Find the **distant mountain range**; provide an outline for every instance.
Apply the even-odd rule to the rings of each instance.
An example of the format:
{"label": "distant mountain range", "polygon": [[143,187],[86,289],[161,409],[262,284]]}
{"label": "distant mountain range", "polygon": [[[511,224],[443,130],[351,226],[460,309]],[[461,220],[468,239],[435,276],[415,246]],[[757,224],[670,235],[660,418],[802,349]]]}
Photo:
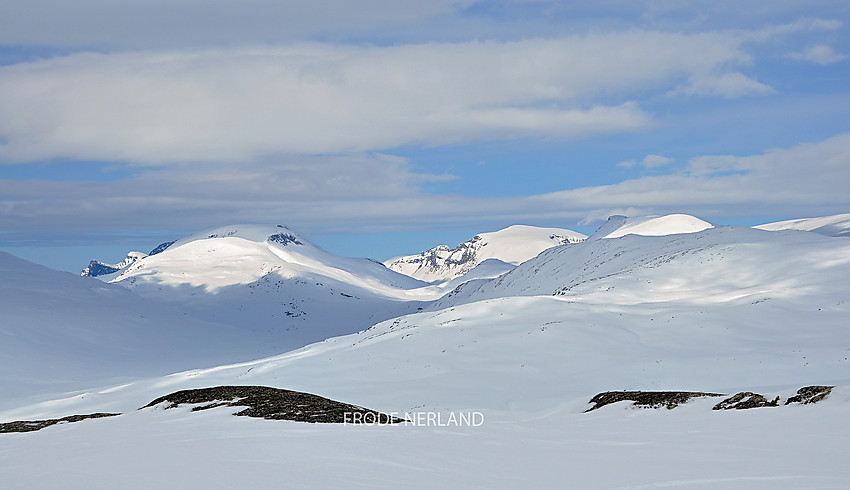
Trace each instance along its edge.
{"label": "distant mountain range", "polygon": [[482,233],[452,248],[442,245],[429,249],[418,254],[394,258],[383,263],[390,269],[427,282],[448,281],[464,275],[486,260],[494,259],[514,266],[534,257],[542,251],[555,246],[580,242],[587,238],[585,235],[566,229],[516,225],[494,232]]}
{"label": "distant mountain range", "polygon": [[[133,473],[136,486],[216,486],[223,473],[232,486],[265,487],[284,480],[325,488],[355,474],[355,483],[402,487],[426,481],[434,486],[528,486],[598,488],[660,486],[833,488],[849,478],[846,465],[836,464],[850,432],[850,336],[850,241],[842,236],[843,217],[812,218],[774,226],[812,231],[780,231],[715,225],[686,214],[644,217],[613,217],[588,238],[519,227],[480,235],[454,250],[436,250],[431,262],[399,262],[436,280],[430,283],[396,272],[375,261],[331,255],[286,227],[237,225],[212,229],[178,240],[160,253],[137,258],[108,282],[52,271],[0,252],[0,427],[47,428],[27,434],[0,434],[0,486],[70,487],[109,486]],[[285,409],[250,393],[284,390],[404,417],[414,413],[442,421],[451,414],[479,413],[481,426],[330,427],[304,423],[304,404]],[[631,404],[630,392],[656,397],[685,393],[706,395],[672,404]],[[279,410],[268,420],[235,420],[245,404]],[[634,479],[635,466],[658,467],[659,480]],[[564,468],[564,461],[589,467],[579,483]],[[799,400],[806,389],[825,395],[814,408]],[[587,414],[598,395],[620,396]],[[598,471],[611,458],[622,471]]]}

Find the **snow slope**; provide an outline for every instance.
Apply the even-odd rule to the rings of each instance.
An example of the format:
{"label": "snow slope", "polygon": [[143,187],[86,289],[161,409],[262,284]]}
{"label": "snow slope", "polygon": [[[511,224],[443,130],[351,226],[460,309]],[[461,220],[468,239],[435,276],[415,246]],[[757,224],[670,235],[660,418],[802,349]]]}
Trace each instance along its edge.
{"label": "snow slope", "polygon": [[846,424],[848,390],[844,390],[816,406],[713,412],[705,400],[671,410],[637,411],[615,405],[586,414],[574,413],[567,406],[540,413],[485,412],[485,424],[479,427],[351,426],[306,424],[232,417],[222,408],[195,413],[184,410],[130,412],[122,416],[58,426],[27,434],[0,434],[0,486],[7,488],[75,489],[94,488],[425,488],[524,488],[637,489],[653,488],[716,489],[847,489],[846,441],[850,438],[850,424]]}
{"label": "snow slope", "polygon": [[[176,389],[237,381],[242,384],[267,382],[381,409],[408,409],[415,406],[504,408],[521,404],[540,411],[567,399],[608,389],[687,388],[715,390],[812,382],[850,382],[850,332],[847,321],[850,310],[850,244],[813,234],[774,233],[739,227],[721,227],[694,234],[659,237],[631,236],[552,249],[488,284],[506,293],[470,298],[435,311],[424,311],[384,321],[360,333],[327,340],[275,358],[173,377],[166,383]],[[147,389],[127,406],[90,406],[99,410],[126,409],[157,391]],[[557,388],[567,376],[571,386]]]}
{"label": "snow slope", "polygon": [[228,324],[285,340],[284,351],[333,336],[354,332],[381,320],[417,310],[423,299],[432,299],[437,293],[417,291],[424,283],[395,272],[372,260],[340,257],[326,252],[283,226],[238,225],[210,229],[179,240],[160,253],[146,257],[133,264],[113,281],[145,297],[170,303],[194,317]]}
{"label": "snow slope", "polygon": [[[48,428],[32,434],[0,434],[0,486],[111,486],[120,481],[139,488],[157,485],[265,487],[284,480],[291,486],[416,487],[522,487],[639,488],[671,486],[690,488],[845,488],[850,482],[850,470],[844,463],[850,405],[850,283],[850,244],[818,235],[722,227],[691,234],[652,237],[628,236],[551,249],[492,282],[511,294],[388,319],[360,333],[334,338],[271,358],[147,379],[0,413],[0,422],[106,411],[125,415]],[[226,384],[265,385],[310,392],[387,412],[481,412],[485,423],[475,427],[404,426],[392,427],[318,426],[231,417],[232,408],[207,411],[136,409],[166,392]],[[585,414],[591,396],[607,390],[693,390],[726,393],[753,391],[786,399],[799,387],[812,384],[838,385],[824,403],[726,412],[710,410],[717,399],[696,400],[673,410],[638,410],[623,402]]]}
{"label": "snow slope", "polygon": [[796,230],[809,231],[828,236],[837,237],[850,237],[850,213],[823,217],[798,219],[783,221],[755,226],[754,228],[771,231],[788,230]]}
{"label": "snow slope", "polygon": [[463,284],[432,305],[430,309],[439,309],[469,302],[501,297],[539,295],[558,295],[566,297],[582,297],[586,301],[626,303],[678,300],[699,302],[712,301],[716,298],[762,298],[793,296],[814,284],[823,287],[825,281],[837,281],[829,286],[842,290],[841,278],[833,276],[821,277],[822,271],[832,265],[850,261],[850,251],[845,244],[820,236],[785,232],[779,234],[742,227],[717,227],[695,233],[653,237],[630,235],[614,239],[591,240],[569,247],[551,249],[500,277],[486,281]]}
{"label": "snow slope", "polygon": [[[443,308],[385,320],[359,333],[333,338],[274,357],[93,388],[83,393],[0,411],[0,421],[26,420],[96,412],[123,412],[122,416],[55,426],[27,434],[0,434],[0,487],[86,488],[174,486],[185,487],[306,487],[651,488],[846,488],[850,483],[850,468],[845,464],[850,390],[850,243],[814,234],[721,227],[659,237],[631,235],[550,249],[496,279],[466,283],[475,292],[464,298],[445,298]],[[304,391],[386,412],[447,414],[477,412],[484,416],[481,426],[402,425],[390,427],[310,424],[231,417],[232,407],[193,413],[189,408],[136,410],[157,397],[179,390],[228,384],[263,385]],[[713,411],[717,398],[696,400],[672,410],[641,410],[622,402],[585,414],[591,396],[609,390],[690,390],[726,393],[752,391],[784,400],[805,385],[836,385],[823,403],[744,410]]]}
{"label": "snow slope", "polygon": [[189,368],[269,355],[283,346],[272,339],[246,336],[243,331],[228,326],[189,318],[176,309],[139,297],[120,286],[107,284],[95,279],[52,270],[0,252],[0,385],[3,393],[0,406],[5,407],[18,397],[77,389],[96,383],[106,383],[115,379],[163,374]]}
{"label": "snow slope", "polygon": [[495,259],[515,265],[530,259],[546,249],[568,243],[574,243],[584,240],[586,236],[570,230],[554,228],[543,228],[521,225],[514,225],[499,231],[480,234],[452,249],[445,245],[441,245],[415,255],[399,257],[386,261],[385,265],[390,269],[427,282],[447,281],[465,274],[487,259]]}

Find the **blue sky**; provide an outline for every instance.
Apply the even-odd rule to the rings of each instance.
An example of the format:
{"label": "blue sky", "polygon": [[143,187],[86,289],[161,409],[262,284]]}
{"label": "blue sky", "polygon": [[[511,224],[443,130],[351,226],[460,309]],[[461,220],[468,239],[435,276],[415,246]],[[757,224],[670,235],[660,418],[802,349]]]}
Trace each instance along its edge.
{"label": "blue sky", "polygon": [[609,215],[686,212],[719,224],[749,225],[784,219],[842,213],[850,211],[850,3],[829,1],[690,1],[510,2],[369,0],[364,2],[210,1],[7,0],[0,5],[0,249],[61,270],[78,271],[92,258],[118,262],[129,248],[147,251],[159,243],[211,226],[242,222],[284,223],[337,254],[386,259],[517,223],[591,231]]}

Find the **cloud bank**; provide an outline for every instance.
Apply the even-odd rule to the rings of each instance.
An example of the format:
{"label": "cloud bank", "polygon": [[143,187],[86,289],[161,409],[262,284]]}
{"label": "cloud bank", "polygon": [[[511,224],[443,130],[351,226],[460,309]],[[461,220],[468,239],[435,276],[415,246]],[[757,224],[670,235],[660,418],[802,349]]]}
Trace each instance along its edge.
{"label": "cloud bank", "polygon": [[[405,159],[382,155],[294,158],[257,163],[251,171],[237,171],[226,165],[194,164],[154,170],[132,178],[108,182],[0,181],[0,228],[10,230],[84,230],[128,225],[141,229],[148,227],[193,228],[228,222],[285,222],[300,229],[345,231],[414,230],[430,224],[509,223],[584,219],[588,223],[616,214],[690,212],[706,218],[763,215],[833,214],[850,207],[847,185],[850,180],[850,132],[824,140],[749,156],[711,155],[692,157],[684,168],[667,170],[664,174],[632,179],[609,185],[587,187],[545,194],[517,197],[438,195],[420,191],[421,182],[447,180],[453,176],[414,173]],[[648,158],[647,162],[661,162],[661,158]]]}
{"label": "cloud bank", "polygon": [[276,154],[335,154],[385,150],[405,145],[432,145],[534,137],[564,139],[645,129],[653,119],[633,101],[635,94],[650,91],[666,92],[680,85],[684,94],[732,97],[770,93],[773,89],[735,70],[751,61],[741,47],[746,38],[734,33],[682,34],[634,30],[620,33],[508,42],[483,41],[390,46],[349,46],[311,43],[287,46],[189,51],[86,53],[0,67],[0,163],[22,163],[60,158],[154,164],[181,162],[238,162]]}

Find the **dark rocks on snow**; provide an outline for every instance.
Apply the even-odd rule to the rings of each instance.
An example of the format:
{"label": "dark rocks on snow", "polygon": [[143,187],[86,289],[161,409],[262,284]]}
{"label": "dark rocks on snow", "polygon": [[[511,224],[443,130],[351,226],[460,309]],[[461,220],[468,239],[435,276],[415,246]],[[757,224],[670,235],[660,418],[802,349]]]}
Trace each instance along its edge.
{"label": "dark rocks on snow", "polygon": [[17,421],[5,423],[0,423],[0,433],[23,432],[30,432],[35,431],[60,423],[67,423],[76,422],[87,419],[116,416],[121,414],[115,413],[96,413],[92,414],[67,416],[62,418],[33,421]]}
{"label": "dark rocks on snow", "polygon": [[303,245],[303,243],[298,240],[296,236],[290,233],[278,233],[269,236],[267,240],[271,242],[275,242],[285,246],[290,243],[297,245]]}
{"label": "dark rocks on snow", "polygon": [[119,271],[120,269],[103,263],[95,260],[91,260],[89,265],[81,273],[82,276],[92,277],[96,277],[100,276],[114,273]]}
{"label": "dark rocks on snow", "polygon": [[169,241],[160,244],[150,251],[149,256],[155,255],[160,253],[164,251],[169,247],[175,243],[177,241]]}
{"label": "dark rocks on snow", "polygon": [[312,394],[262,386],[221,386],[210,388],[183,390],[155,399],[142,409],[168,402],[166,409],[173,408],[181,404],[203,404],[192,408],[193,412],[222,406],[247,407],[233,415],[279,420],[290,420],[304,422],[337,423],[356,423],[356,421],[365,421],[383,424],[399,423],[405,420],[358,406],[343,403]]}
{"label": "dark rocks on snow", "polygon": [[633,401],[635,406],[646,408],[656,408],[665,407],[669,409],[673,409],[680,404],[686,403],[689,399],[696,397],[712,397],[725,396],[721,394],[698,392],[670,391],[660,391],[656,392],[648,391],[613,391],[600,393],[593,397],[589,402],[596,404],[585,412],[595,410],[609,404],[621,401]]}
{"label": "dark rocks on snow", "polygon": [[811,404],[821,401],[829,395],[834,387],[832,386],[808,386],[799,389],[796,395],[789,398],[784,404],[787,405],[792,403]]}
{"label": "dark rocks on snow", "polygon": [[[633,401],[635,406],[643,408],[657,408],[664,407],[671,409],[695,397],[718,397],[727,395],[713,393],[665,391],[654,392],[636,391],[613,391],[600,393],[593,397],[590,401],[594,406],[584,412],[588,412],[609,404],[621,401]],[[760,394],[749,392],[740,392],[722,401],[713,407],[713,410],[746,409],[765,407],[779,407],[780,396],[770,400]],[[791,397],[786,401],[785,406],[792,403],[809,404],[816,403],[824,399],[832,392],[833,386],[822,386],[816,385],[801,388],[797,391],[797,395]]]}
{"label": "dark rocks on snow", "polygon": [[750,392],[740,392],[722,401],[713,407],[713,410],[746,409],[765,407],[777,407],[780,398],[778,395],[774,400],[769,401],[762,395]]}

